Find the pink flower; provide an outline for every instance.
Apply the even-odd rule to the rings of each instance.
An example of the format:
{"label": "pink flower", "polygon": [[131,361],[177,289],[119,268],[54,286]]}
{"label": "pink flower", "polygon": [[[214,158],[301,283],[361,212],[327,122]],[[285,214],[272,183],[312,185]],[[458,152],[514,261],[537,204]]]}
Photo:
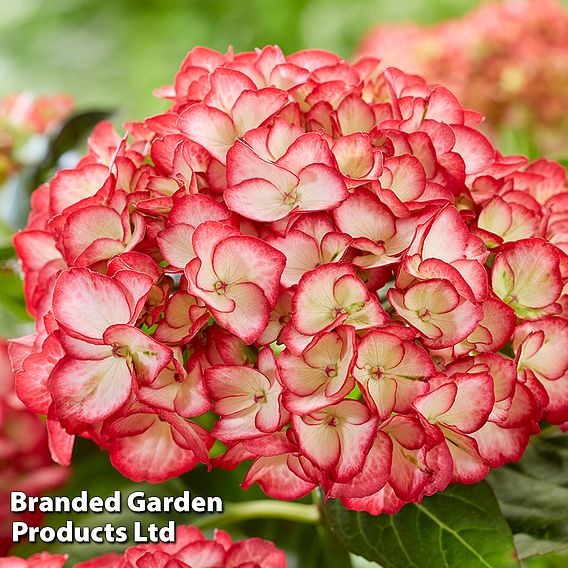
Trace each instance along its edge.
{"label": "pink flower", "polygon": [[541,239],[525,239],[512,243],[496,256],[492,269],[492,287],[498,297],[513,308],[518,316],[524,319],[536,319],[548,313],[557,313],[558,307],[555,303],[562,293],[563,283],[560,267],[561,258],[558,249]]}
{"label": "pink flower", "polygon": [[[75,565],[76,568],[280,568],[286,568],[286,558],[283,552],[277,549],[273,543],[257,538],[252,538],[234,542],[229,534],[221,530],[215,530],[214,539],[208,539],[197,529],[191,526],[179,526],[176,530],[176,542],[171,544],[156,544],[140,545],[129,548],[122,555],[114,553],[103,555]],[[53,555],[43,552],[24,559],[16,557],[0,558],[0,568],[63,568],[67,559],[67,555]]]}
{"label": "pink flower", "polygon": [[452,373],[469,372],[467,373],[488,372],[493,377],[495,402],[488,420],[479,430],[469,435],[477,441],[480,455],[488,462],[491,467],[498,467],[510,461],[517,461],[522,456],[529,437],[535,427],[540,415],[534,396],[524,383],[518,382],[514,362],[498,354],[487,353],[472,357],[458,359],[448,366],[448,373]]}
{"label": "pink flower", "polygon": [[228,68],[218,68],[210,76],[210,88],[202,103],[193,105],[180,115],[177,124],[182,134],[202,145],[215,158],[224,163],[227,152],[237,138],[257,127],[286,104],[287,97],[284,91],[274,88],[257,89],[255,83],[242,72]]}
{"label": "pink flower", "polygon": [[[61,274],[53,291],[53,313],[62,330],[60,341],[66,354],[57,364],[50,375],[50,388],[58,414],[63,418],[71,418],[91,423],[103,420],[121,407],[128,399],[133,388],[133,380],[152,383],[172,359],[172,351],[131,325],[136,321],[150,288],[151,280],[147,275],[135,272],[119,271],[113,279],[81,268]],[[88,307],[91,311],[81,310],[80,306]]]}
{"label": "pink flower", "polygon": [[[470,483],[482,479],[490,469],[520,458],[541,417],[558,424],[568,421],[568,401],[561,391],[568,374],[561,347],[568,314],[566,238],[566,180],[561,166],[543,159],[529,165],[524,157],[501,155],[476,127],[483,117],[464,108],[450,91],[367,58],[352,66],[330,52],[308,50],[287,56],[272,46],[241,55],[196,48],[187,56],[172,86],[157,91],[172,104],[166,113],[127,126],[123,137],[104,122],[91,135],[88,152],[75,169],[64,170],[35,192],[28,226],[14,238],[23,269],[26,300],[36,324],[35,334],[12,342],[17,394],[31,410],[46,414],[52,454],[61,463],[70,463],[74,436],[86,436],[108,452],[115,467],[131,479],[159,482],[201,465],[229,468],[250,461],[243,488],[256,483],[272,498],[297,499],[320,486],[327,498],[339,498],[350,508],[388,514],[445,488],[452,481]],[[160,564],[199,565],[197,557],[143,546],[127,554],[128,565]],[[216,540],[201,549],[234,567],[261,560],[245,560]],[[222,455],[210,456],[216,440],[225,446]]]}
{"label": "pink flower", "polygon": [[[513,337],[513,346],[517,354],[516,362],[519,374],[526,382],[529,389],[537,389],[539,384],[546,391],[544,407],[546,419],[558,425],[567,420],[568,414],[566,407],[566,387],[568,367],[568,357],[565,347],[568,336],[568,323],[565,318],[557,317],[546,317],[536,321],[527,321],[517,328]],[[538,390],[534,393],[538,396]]]}
{"label": "pink flower", "polygon": [[[152,407],[134,404],[105,422],[100,433],[100,440],[108,449],[112,464],[127,476],[136,481],[160,482],[192,469],[198,462],[209,463],[208,453],[215,441],[206,430],[197,424],[182,418],[175,412],[165,411],[156,406]],[[160,459],[155,460],[158,447]]]}
{"label": "pink flower", "polygon": [[267,237],[266,242],[286,256],[286,266],[282,274],[281,282],[282,286],[288,288],[296,285],[304,274],[323,264],[341,261],[351,242],[351,238],[345,234],[337,232],[332,222],[323,214],[307,216],[300,216],[284,236],[271,235]]}
{"label": "pink flower", "polygon": [[62,568],[67,560],[67,555],[53,555],[46,552],[42,552],[33,555],[26,559],[12,556],[10,557],[0,558],[0,568]]}
{"label": "pink flower", "polygon": [[297,442],[297,437],[291,428],[284,432],[282,431],[272,435],[244,441],[234,446],[224,455],[215,459],[218,465],[225,468],[232,469],[244,459],[255,459],[241,486],[246,489],[256,482],[266,494],[278,499],[295,499],[305,496],[317,487],[319,483],[318,471],[307,458],[303,456]]}
{"label": "pink flower", "polygon": [[345,400],[339,403],[302,416],[292,416],[292,423],[302,453],[317,467],[324,471],[333,480],[339,482],[345,482],[361,471],[368,451],[372,443],[376,429],[376,422],[367,407],[356,401],[350,400]]}
{"label": "pink flower", "polygon": [[[64,94],[58,94],[34,96],[30,93],[24,92],[6,96],[0,100],[0,183],[4,183],[7,177],[15,174],[31,161],[29,155],[28,146],[36,137],[52,134],[74,110],[74,102],[70,97]],[[36,152],[31,152],[32,156]]]}
{"label": "pink flower", "polygon": [[332,329],[342,324],[350,325],[357,329],[367,329],[385,324],[388,320],[376,296],[370,292],[361,280],[357,276],[354,267],[347,263],[333,263],[319,267],[303,276],[299,283],[297,292],[293,300],[292,321],[299,332],[305,335],[312,335]]}
{"label": "pink flower", "polygon": [[[45,425],[38,416],[26,409],[17,397],[14,388],[14,376],[11,370],[6,340],[0,340],[0,495],[0,554],[6,554],[12,546],[12,522],[23,521],[32,526],[40,525],[42,518],[41,513],[24,513],[16,514],[10,513],[10,491],[23,491],[32,496],[40,496],[44,493],[56,489],[66,481],[70,472],[52,462],[48,446],[48,435]],[[40,557],[36,557],[34,566],[41,566]],[[60,566],[54,561],[53,567]]]}
{"label": "pink flower", "polygon": [[355,192],[337,209],[333,213],[336,224],[343,231],[354,238],[350,245],[362,253],[353,259],[354,264],[363,268],[372,268],[399,263],[401,256],[410,245],[416,226],[427,217],[428,212],[422,212],[418,215],[412,215],[407,217],[397,218],[386,205],[382,203],[378,197],[369,191],[363,189]]}
{"label": "pink flower", "polygon": [[484,233],[492,233],[487,235],[485,241],[487,245],[493,247],[504,242],[516,241],[521,239],[542,236],[543,226],[543,215],[540,205],[529,194],[518,191],[510,191],[500,196],[496,196],[484,205],[478,219],[478,226]]}
{"label": "pink flower", "polygon": [[223,205],[208,197],[198,194],[183,196],[175,201],[167,220],[167,228],[160,232],[157,237],[161,252],[165,260],[167,260],[171,267],[176,268],[182,271],[188,263],[196,257],[192,241],[195,228],[205,221],[220,221],[227,220],[230,216],[229,210]]}
{"label": "pink flower", "polygon": [[205,379],[208,391],[215,401],[214,411],[222,418],[216,423],[213,433],[222,441],[229,444],[235,441],[256,437],[265,433],[271,433],[278,430],[289,421],[289,414],[281,406],[282,387],[280,383],[273,353],[270,349],[266,348],[260,352],[258,360],[258,370],[243,366],[234,366],[216,365],[206,370]]}
{"label": "pink flower", "polygon": [[385,331],[376,330],[369,333],[360,342],[358,348],[358,355],[354,370],[354,375],[364,394],[369,405],[375,409],[381,419],[386,419],[395,411],[406,413],[410,411],[412,401],[419,395],[428,390],[428,380],[435,375],[435,367],[427,353],[410,340],[406,340],[397,336],[395,330],[392,334]]}
{"label": "pink flower", "polygon": [[414,405],[424,423],[428,423],[433,439],[441,443],[440,451],[445,454],[444,459],[453,464],[452,481],[464,483],[474,483],[484,478],[489,468],[486,462],[481,456],[475,440],[468,435],[478,431],[488,419],[495,403],[493,377],[488,373],[477,373],[475,374],[458,374],[436,381],[442,385],[425,395],[416,398]]}
{"label": "pink flower", "polygon": [[562,3],[554,0],[523,0],[515,3],[491,2],[477,7],[463,17],[428,26],[412,24],[392,24],[380,25],[370,31],[359,46],[359,56],[380,56],[386,66],[392,66],[427,77],[434,82],[440,82],[450,88],[467,107],[478,110],[488,118],[485,130],[499,134],[512,130],[529,136],[537,154],[558,153],[566,147],[563,137],[567,124],[565,114],[567,77],[560,63],[568,55],[568,13]]}
{"label": "pink flower", "polygon": [[283,405],[295,414],[306,414],[342,400],[353,390],[355,384],[351,375],[354,363],[355,335],[352,326],[337,326],[336,331],[323,333],[308,345],[300,357],[293,355],[288,349],[279,354],[278,363],[282,382],[287,389],[284,395]]}
{"label": "pink flower", "polygon": [[213,316],[226,328],[237,335],[246,343],[253,343],[266,328],[271,310],[276,304],[280,279],[285,263],[285,258],[282,254],[255,237],[242,236],[238,230],[226,225],[213,221],[203,223],[194,234],[192,240],[197,257],[185,267],[189,291],[202,300],[210,309]]}
{"label": "pink flower", "polygon": [[[348,195],[343,181],[333,166],[332,155],[327,144],[323,138],[314,133],[303,133],[289,147],[283,156],[274,162],[264,160],[242,142],[237,142],[231,149],[227,157],[228,185],[225,195],[226,202],[230,209],[253,220],[266,222],[277,221],[294,212],[320,211],[336,208]],[[278,137],[280,133],[275,131],[274,136]]]}

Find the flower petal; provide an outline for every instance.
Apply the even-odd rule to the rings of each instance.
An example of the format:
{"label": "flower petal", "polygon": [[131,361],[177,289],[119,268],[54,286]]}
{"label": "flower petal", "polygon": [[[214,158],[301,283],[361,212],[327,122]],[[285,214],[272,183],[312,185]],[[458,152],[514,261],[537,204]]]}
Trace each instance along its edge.
{"label": "flower petal", "polygon": [[110,356],[103,359],[90,361],[74,359],[66,357],[54,368],[49,380],[49,387],[56,407],[57,417],[62,418],[72,418],[89,423],[100,422],[115,412],[127,401],[132,389],[132,376],[125,359]]}

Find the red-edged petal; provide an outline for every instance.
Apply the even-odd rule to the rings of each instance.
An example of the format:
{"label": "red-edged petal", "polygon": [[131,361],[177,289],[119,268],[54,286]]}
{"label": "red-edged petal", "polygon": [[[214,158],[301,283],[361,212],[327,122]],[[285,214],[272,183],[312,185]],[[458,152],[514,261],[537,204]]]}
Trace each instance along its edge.
{"label": "red-edged petal", "polygon": [[56,408],[57,416],[61,418],[72,418],[89,423],[99,422],[114,413],[127,401],[132,389],[132,376],[125,359],[110,356],[104,359],[92,361],[72,359],[67,357],[57,364],[52,373],[49,380],[49,386]]}
{"label": "red-edged petal", "polygon": [[236,130],[239,137],[243,136],[247,132],[260,125],[284,106],[288,100],[288,94],[284,91],[270,87],[254,91],[249,90],[243,92],[236,101],[232,111],[232,115]]}
{"label": "red-edged petal", "polygon": [[341,176],[337,171],[330,167],[322,164],[313,164],[308,166],[299,172],[299,183],[296,189],[298,196],[297,204],[300,211],[320,211],[335,208],[345,200],[349,195],[344,182]]}
{"label": "red-edged petal", "polygon": [[141,382],[152,383],[158,375],[172,360],[173,354],[171,349],[156,341],[137,328],[127,325],[113,325],[106,330],[103,336],[104,343],[112,347],[117,356],[123,356],[132,362],[136,376]]}
{"label": "red-edged petal", "polygon": [[177,125],[181,132],[190,139],[198,143],[209,151],[212,156],[224,164],[226,155],[228,150],[233,144],[237,136],[232,120],[226,113],[222,111],[204,104],[196,104],[181,113],[177,121]]}
{"label": "red-edged petal", "polygon": [[72,170],[61,170],[50,183],[50,205],[53,214],[61,213],[67,207],[73,205],[86,198],[93,196],[103,186],[109,175],[108,167],[100,164],[89,164],[80,168]]}
{"label": "red-edged petal", "polygon": [[57,281],[53,294],[53,313],[60,324],[70,334],[81,338],[101,341],[103,333],[110,325],[129,322],[131,318],[131,308],[121,288],[112,279],[85,269],[75,269],[61,274]]}
{"label": "red-edged petal", "polygon": [[175,441],[169,424],[161,421],[156,417],[151,426],[141,434],[117,438],[111,441],[109,451],[111,462],[122,474],[136,481],[161,482],[186,472],[193,468],[199,461],[193,452],[177,445]]}

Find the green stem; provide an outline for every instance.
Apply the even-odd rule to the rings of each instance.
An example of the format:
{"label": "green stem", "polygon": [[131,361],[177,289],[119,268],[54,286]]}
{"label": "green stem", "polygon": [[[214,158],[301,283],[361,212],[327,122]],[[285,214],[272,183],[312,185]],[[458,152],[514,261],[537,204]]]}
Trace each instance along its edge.
{"label": "green stem", "polygon": [[312,524],[318,523],[320,519],[319,511],[316,505],[312,505],[281,501],[262,500],[237,503],[226,503],[222,515],[208,515],[194,521],[193,525],[200,529],[210,529],[233,524],[248,520],[262,518],[272,518]]}

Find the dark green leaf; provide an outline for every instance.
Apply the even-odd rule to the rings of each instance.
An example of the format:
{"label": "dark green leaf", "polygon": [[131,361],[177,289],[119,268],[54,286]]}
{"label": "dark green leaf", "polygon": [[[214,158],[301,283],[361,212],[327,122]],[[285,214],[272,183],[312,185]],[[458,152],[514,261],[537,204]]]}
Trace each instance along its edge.
{"label": "dark green leaf", "polygon": [[488,485],[483,482],[473,486],[455,485],[444,492],[424,499],[421,504],[408,504],[398,514],[373,516],[348,510],[337,500],[331,500],[323,509],[333,531],[350,551],[380,564],[385,568],[441,568],[456,567],[479,568],[506,568],[519,566],[514,547],[512,534],[499,509],[495,496]]}
{"label": "dark green leaf", "polygon": [[75,113],[64,122],[55,134],[51,137],[47,153],[44,161],[40,166],[40,172],[52,168],[56,165],[57,161],[64,153],[74,149],[80,148],[84,143],[97,123],[110,117],[112,112],[104,110],[93,110]]}
{"label": "dark green leaf", "polygon": [[568,435],[557,431],[547,435],[533,438],[520,462],[502,468],[491,473],[488,479],[493,487],[507,521],[518,536],[520,556],[526,558],[533,554],[543,554],[568,548]]}

